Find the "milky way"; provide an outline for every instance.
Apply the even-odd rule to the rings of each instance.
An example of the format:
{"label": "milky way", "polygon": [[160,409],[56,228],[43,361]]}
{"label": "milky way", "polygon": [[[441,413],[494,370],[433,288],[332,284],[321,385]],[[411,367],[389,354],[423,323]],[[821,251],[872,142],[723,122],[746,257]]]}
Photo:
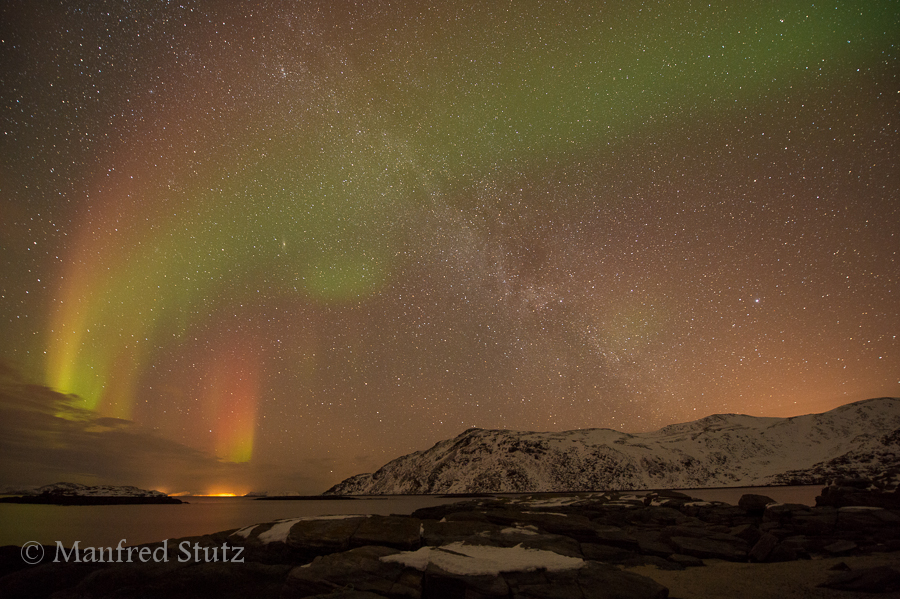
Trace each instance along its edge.
{"label": "milky way", "polygon": [[[312,2],[6,3],[0,9],[0,96],[2,100],[0,355],[11,371],[69,397],[48,400],[38,427],[25,400],[8,400],[22,457],[35,448],[30,470],[42,473],[41,448],[83,456],[57,472],[80,480],[151,484],[167,490],[262,487],[317,492],[344,478],[473,427],[552,431],[603,426],[637,433],[723,411],[782,417],[824,411],[849,401],[900,393],[900,312],[897,307],[900,189],[897,178],[898,6],[893,2],[671,3],[351,3]],[[80,446],[100,435],[104,452],[116,454],[115,434],[156,442],[212,466],[185,477],[153,465],[153,452],[145,450],[119,469]],[[53,431],[89,421],[64,439]]]}

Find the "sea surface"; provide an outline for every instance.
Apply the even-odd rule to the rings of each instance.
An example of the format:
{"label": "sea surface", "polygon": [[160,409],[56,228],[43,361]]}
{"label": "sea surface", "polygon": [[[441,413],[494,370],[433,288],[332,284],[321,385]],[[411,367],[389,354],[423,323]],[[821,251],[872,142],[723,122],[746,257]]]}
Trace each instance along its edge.
{"label": "sea surface", "polygon": [[[408,514],[420,508],[468,500],[468,498],[428,496],[359,497],[351,500],[296,500],[262,501],[241,497],[181,497],[187,504],[165,505],[56,506],[50,505],[0,504],[0,545],[22,545],[30,541],[53,546],[59,541],[68,549],[78,540],[81,547],[113,547],[123,540],[126,546],[212,533],[280,519],[337,514]],[[822,488],[818,486],[700,489],[680,490],[694,497],[708,501],[720,501],[736,505],[742,494],[753,493],[765,495],[779,502],[813,505]]]}

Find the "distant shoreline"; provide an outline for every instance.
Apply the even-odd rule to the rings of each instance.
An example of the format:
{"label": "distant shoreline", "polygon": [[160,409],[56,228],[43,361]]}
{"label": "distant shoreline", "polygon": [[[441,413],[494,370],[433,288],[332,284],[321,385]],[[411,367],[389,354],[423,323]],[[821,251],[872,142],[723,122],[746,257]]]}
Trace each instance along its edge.
{"label": "distant shoreline", "polygon": [[51,505],[69,506],[82,505],[127,505],[150,504],[179,504],[188,503],[173,497],[107,496],[89,496],[41,494],[43,495],[0,497],[0,503]]}
{"label": "distant shoreline", "polygon": [[308,495],[279,495],[277,496],[267,496],[251,497],[255,500],[286,501],[292,501],[333,500],[354,500],[358,498],[357,496],[342,495],[338,496]]}
{"label": "distant shoreline", "polygon": [[336,500],[358,500],[377,499],[381,498],[388,499],[398,497],[468,498],[489,498],[497,495],[512,494],[512,493],[438,493],[434,494],[406,494],[396,495],[392,494],[370,495],[288,495],[252,497],[252,499],[259,500],[295,500],[302,501],[323,500],[327,501]]}

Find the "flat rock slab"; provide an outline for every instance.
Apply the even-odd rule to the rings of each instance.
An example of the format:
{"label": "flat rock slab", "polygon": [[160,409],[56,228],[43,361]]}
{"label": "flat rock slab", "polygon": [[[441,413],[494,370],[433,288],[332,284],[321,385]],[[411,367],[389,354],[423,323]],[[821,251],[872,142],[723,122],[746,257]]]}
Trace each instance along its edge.
{"label": "flat rock slab", "polygon": [[403,597],[415,598],[421,595],[421,575],[399,564],[384,561],[379,558],[399,553],[396,549],[373,546],[366,546],[317,558],[311,563],[293,568],[287,578],[281,595],[282,599],[303,598],[318,594],[327,594],[335,591],[349,589],[377,594],[388,598]]}
{"label": "flat rock slab", "polygon": [[466,544],[492,546],[502,548],[521,546],[527,549],[535,549],[553,552],[559,555],[579,558],[583,557],[581,545],[572,538],[560,535],[538,533],[525,528],[508,527],[488,533],[479,533],[465,539]]}
{"label": "flat rock slab", "polygon": [[380,516],[374,515],[362,521],[350,539],[350,545],[354,547],[370,545],[377,545],[391,547],[403,550],[417,549],[421,544],[420,532],[423,522],[417,518],[396,516]]}
{"label": "flat rock slab", "polygon": [[350,546],[350,539],[368,517],[354,517],[350,518],[305,520],[298,522],[292,526],[286,540],[288,546],[305,549],[321,554],[348,550]]}

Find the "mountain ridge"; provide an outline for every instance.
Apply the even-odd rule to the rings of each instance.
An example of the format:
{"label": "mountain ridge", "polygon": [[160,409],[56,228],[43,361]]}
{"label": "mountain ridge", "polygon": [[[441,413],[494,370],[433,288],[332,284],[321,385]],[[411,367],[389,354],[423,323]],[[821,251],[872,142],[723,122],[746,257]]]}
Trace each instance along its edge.
{"label": "mountain ridge", "polygon": [[628,433],[602,428],[549,432],[470,428],[453,438],[440,441],[431,448],[396,458],[375,472],[352,476],[324,492],[328,495],[581,491],[608,489],[688,488],[824,482],[829,475],[842,475],[899,465],[900,398],[881,397],[850,403],[823,413],[784,418],[751,416],[742,414],[714,414],[694,421],[669,425],[652,432]]}

